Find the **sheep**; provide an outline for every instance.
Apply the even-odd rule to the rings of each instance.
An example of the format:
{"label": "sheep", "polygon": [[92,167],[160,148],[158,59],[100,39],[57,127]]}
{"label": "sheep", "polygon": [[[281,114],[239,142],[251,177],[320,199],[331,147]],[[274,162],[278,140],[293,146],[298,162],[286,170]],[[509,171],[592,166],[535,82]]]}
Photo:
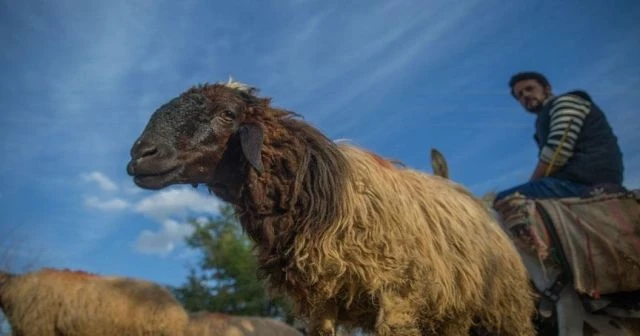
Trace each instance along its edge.
{"label": "sheep", "polygon": [[[628,317],[629,312],[625,311],[620,314],[605,307],[602,313],[596,314],[586,311],[580,298],[574,287],[570,285],[564,287],[559,294],[558,301],[554,307],[557,326],[556,331],[559,336],[568,335],[640,335],[640,316]],[[545,289],[550,288],[557,277],[562,272],[561,268],[546,261],[541,266],[539,258],[531,252],[518,247],[518,251],[530,275],[532,284],[541,294]],[[433,147],[430,152],[432,169],[435,175],[449,179],[448,165],[443,154]],[[500,222],[500,215],[493,208],[496,193],[492,191],[482,195],[481,200]],[[547,318],[551,317],[552,308],[541,306],[540,316]]]}
{"label": "sheep", "polygon": [[178,336],[183,335],[188,323],[187,313],[168,290],[154,283],[131,278],[100,276],[81,271],[74,271],[49,268],[44,268],[37,271],[20,275],[0,272],[0,306],[7,318],[15,335],[34,336],[48,336],[155,335]]}
{"label": "sheep", "polygon": [[187,335],[190,336],[303,336],[303,334],[294,328],[282,322],[272,318],[259,317],[255,316],[241,316],[203,311],[189,313],[190,320]]}
{"label": "sheep", "polygon": [[508,237],[471,193],[451,181],[394,164],[378,155],[349,143],[332,141],[294,112],[270,106],[271,98],[257,96],[257,89],[230,79],[227,83],[203,84],[190,88],[157,109],[132,147],[127,170],[137,187],[156,190],[176,184],[206,185],[212,194],[233,205],[243,228],[253,242],[258,262],[258,273],[272,295],[286,295],[292,300],[295,314],[308,321],[309,335],[334,335],[338,325],[383,335],[466,335],[473,325],[479,325],[494,333],[504,335],[533,335],[534,294],[529,286],[526,271]]}

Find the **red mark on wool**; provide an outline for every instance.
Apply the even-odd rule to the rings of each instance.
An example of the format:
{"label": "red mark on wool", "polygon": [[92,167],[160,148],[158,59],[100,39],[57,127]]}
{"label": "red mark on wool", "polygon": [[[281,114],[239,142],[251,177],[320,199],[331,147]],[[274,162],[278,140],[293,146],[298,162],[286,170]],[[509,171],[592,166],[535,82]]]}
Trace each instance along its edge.
{"label": "red mark on wool", "polygon": [[377,163],[386,168],[392,168],[394,167],[392,163],[388,160],[387,160],[376,154],[371,152],[368,152],[374,159]]}
{"label": "red mark on wool", "polygon": [[45,268],[44,270],[43,268],[43,273],[47,273],[62,276],[67,276],[71,278],[76,278],[80,279],[87,278],[92,278],[99,277],[99,275],[80,270],[61,269]]}

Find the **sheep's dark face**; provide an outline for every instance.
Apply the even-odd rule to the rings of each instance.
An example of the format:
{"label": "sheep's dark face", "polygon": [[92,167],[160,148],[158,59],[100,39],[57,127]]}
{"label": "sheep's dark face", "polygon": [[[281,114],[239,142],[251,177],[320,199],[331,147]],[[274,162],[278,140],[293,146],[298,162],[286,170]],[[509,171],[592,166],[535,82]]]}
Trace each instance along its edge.
{"label": "sheep's dark face", "polygon": [[229,139],[235,135],[241,141],[241,150],[246,160],[255,168],[261,171],[260,151],[262,143],[262,128],[254,124],[246,124],[247,115],[251,109],[252,96],[222,85],[213,85],[192,89],[165,104],[155,111],[143,132],[133,145],[131,151],[131,160],[127,166],[127,173],[132,176],[136,185],[146,189],[160,189],[173,184],[207,184],[212,181],[218,164],[225,153]]}

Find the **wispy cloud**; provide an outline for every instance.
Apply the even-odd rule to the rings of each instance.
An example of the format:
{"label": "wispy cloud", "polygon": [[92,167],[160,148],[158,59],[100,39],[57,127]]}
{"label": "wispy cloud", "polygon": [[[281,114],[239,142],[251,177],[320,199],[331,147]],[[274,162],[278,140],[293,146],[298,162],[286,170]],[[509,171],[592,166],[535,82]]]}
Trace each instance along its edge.
{"label": "wispy cloud", "polygon": [[[193,233],[194,229],[190,223],[182,222],[172,219],[165,219],[160,221],[160,227],[156,230],[143,230],[138,236],[136,240],[133,244],[133,248],[140,253],[147,255],[155,255],[165,257],[176,251],[176,248],[184,243],[184,239]],[[189,259],[194,255],[195,251],[184,249],[177,252],[176,258],[181,259]],[[192,219],[197,223],[202,224],[207,222],[208,218],[201,216]]]}
{"label": "wispy cloud", "polygon": [[176,247],[183,244],[186,236],[192,233],[192,226],[187,223],[182,223],[174,218],[180,218],[184,220],[187,216],[194,217],[196,221],[202,223],[206,222],[206,215],[214,215],[219,213],[220,200],[210,195],[204,195],[191,188],[177,188],[160,191],[137,202],[133,211],[152,217],[156,222],[160,222],[161,226],[157,231],[145,230],[140,233],[134,245],[136,251],[146,254],[165,256],[174,251]]}
{"label": "wispy cloud", "polygon": [[[44,2],[33,2],[10,6],[10,14],[19,20],[31,22],[26,34],[32,39],[37,37],[46,43],[48,62],[38,62],[17,74],[29,89],[19,93],[27,103],[15,107],[24,110],[16,123],[32,130],[27,134],[16,133],[9,138],[6,145],[17,148],[10,164],[15,165],[47,155],[55,155],[76,172],[85,170],[88,162],[102,170],[116,160],[123,160],[119,153],[127,144],[119,139],[132,138],[138,124],[131,122],[146,115],[164,94],[157,89],[145,90],[141,79],[161,82],[156,78],[163,77],[169,84],[178,71],[175,64],[183,54],[179,51],[184,40],[177,37],[183,33],[188,20],[186,15],[194,1],[187,1],[170,5],[171,25],[166,27],[168,3],[137,1],[118,1],[89,4],[78,1],[66,1],[55,5]],[[14,57],[35,57],[33,52],[24,51],[24,55],[18,54]],[[131,83],[132,76],[138,77],[138,85]],[[43,139],[56,139],[54,146]],[[49,46],[51,40],[56,40],[55,45]]]}
{"label": "wispy cloud", "polygon": [[112,180],[107,177],[101,172],[97,171],[92,172],[87,174],[82,175],[83,180],[88,182],[91,181],[96,182],[102,190],[109,191],[114,191],[119,190],[117,186]]}
{"label": "wispy cloud", "polygon": [[191,212],[194,213],[215,214],[219,212],[219,207],[220,203],[216,198],[209,196],[205,196],[190,188],[177,188],[175,189],[162,190],[139,201],[135,206],[135,211],[157,219],[163,219],[172,216],[185,216]]}
{"label": "wispy cloud", "polygon": [[98,197],[92,196],[85,198],[85,205],[89,207],[94,208],[105,211],[118,211],[126,209],[131,205],[128,202],[120,198],[113,198],[106,200],[100,200]]}
{"label": "wispy cloud", "polygon": [[[492,23],[484,21],[480,23],[470,20],[482,3],[475,1],[468,1],[453,7],[435,1],[427,6],[415,6],[409,2],[380,2],[359,9],[355,12],[334,8],[321,9],[310,19],[306,17],[291,22],[287,30],[274,39],[280,41],[280,47],[260,58],[260,65],[264,65],[264,71],[270,73],[268,80],[263,86],[273,92],[282,92],[284,87],[288,92],[290,106],[304,106],[313,112],[313,119],[329,118],[361,94],[377,90],[389,92],[413,74],[418,67],[424,72],[444,61],[448,54],[457,52],[463,47],[480,39],[493,29],[473,29],[468,23],[482,24],[482,28],[488,28]],[[350,109],[351,113],[361,117],[367,110],[360,103],[357,110]],[[348,128],[354,125],[341,123],[331,127]],[[318,97],[326,97],[320,105],[316,104]],[[326,39],[330,35],[339,35],[340,39]],[[396,24],[397,17],[402,17],[402,24]]]}
{"label": "wispy cloud", "polygon": [[[123,188],[117,185],[103,173],[95,172],[83,175],[84,181],[94,181],[104,184],[107,190],[120,190],[122,195],[104,199],[97,196],[86,196],[83,203],[89,208],[111,213],[127,211],[127,213],[150,218],[155,223],[160,225],[157,230],[142,230],[132,245],[134,250],[144,254],[166,256],[174,251],[177,246],[183,245],[185,237],[193,231],[190,224],[180,222],[190,217],[201,223],[207,222],[206,216],[217,215],[219,211],[220,202],[215,196],[203,194],[190,187],[174,187],[156,192],[141,198],[139,197],[141,189],[131,186]],[[115,229],[99,223],[94,219],[90,221],[84,221],[78,228],[84,241],[98,241]]]}
{"label": "wispy cloud", "polygon": [[[148,196],[135,200],[131,198],[139,194],[124,189],[122,197],[114,197],[107,199],[101,199],[96,196],[89,196],[85,198],[84,203],[87,207],[105,212],[121,212],[126,210],[131,214],[144,215],[160,225],[159,230],[143,230],[132,245],[135,250],[144,254],[164,256],[174,251],[176,247],[184,244],[184,238],[192,232],[192,228],[189,224],[179,222],[189,217],[195,217],[197,221],[202,223],[207,220],[205,216],[211,216],[219,213],[220,202],[215,196],[205,195],[190,187],[176,187],[159,191]],[[85,239],[95,241],[111,231],[84,223],[79,227],[83,228]],[[110,180],[105,175],[99,174],[103,179]]]}

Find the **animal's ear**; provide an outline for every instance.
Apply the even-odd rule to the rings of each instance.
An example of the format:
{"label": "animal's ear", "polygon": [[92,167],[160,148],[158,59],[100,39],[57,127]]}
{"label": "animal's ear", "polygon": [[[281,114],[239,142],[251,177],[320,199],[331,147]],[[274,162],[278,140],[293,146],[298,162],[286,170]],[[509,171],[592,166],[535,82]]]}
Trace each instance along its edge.
{"label": "animal's ear", "polygon": [[240,126],[239,133],[242,151],[245,157],[251,165],[259,172],[263,172],[263,166],[261,156],[261,151],[263,143],[264,133],[263,128],[258,124],[254,123],[250,123]]}
{"label": "animal's ear", "polygon": [[448,166],[444,157],[445,156],[433,147],[431,150],[431,161],[432,169],[435,175],[445,178],[449,178]]}

